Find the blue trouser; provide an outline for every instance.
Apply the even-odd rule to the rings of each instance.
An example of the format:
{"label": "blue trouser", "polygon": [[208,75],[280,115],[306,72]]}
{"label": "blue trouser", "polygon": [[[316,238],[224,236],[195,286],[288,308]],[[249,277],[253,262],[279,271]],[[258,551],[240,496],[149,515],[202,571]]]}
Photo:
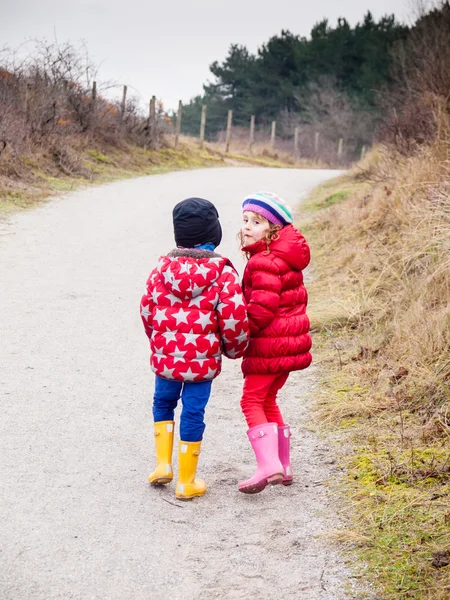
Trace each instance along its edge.
{"label": "blue trouser", "polygon": [[174,411],[181,395],[182,405],[182,409],[180,423],[180,438],[182,441],[193,442],[202,440],[203,434],[205,427],[204,418],[205,408],[210,396],[212,381],[198,382],[182,382],[171,380],[167,380],[156,375],[155,378],[155,389],[153,403],[153,416],[155,422],[164,421],[170,421],[174,420]]}

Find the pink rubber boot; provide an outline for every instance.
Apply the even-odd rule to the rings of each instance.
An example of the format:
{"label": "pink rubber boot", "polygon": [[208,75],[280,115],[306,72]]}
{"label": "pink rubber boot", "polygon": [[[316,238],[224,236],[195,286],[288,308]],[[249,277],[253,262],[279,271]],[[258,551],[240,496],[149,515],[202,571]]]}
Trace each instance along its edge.
{"label": "pink rubber boot", "polygon": [[289,425],[284,425],[282,426],[278,426],[278,445],[279,457],[284,469],[284,475],[283,479],[281,483],[284,485],[291,485],[294,478],[290,461],[290,443],[291,431]]}
{"label": "pink rubber boot", "polygon": [[247,430],[247,434],[255,454],[257,462],[257,469],[253,476],[249,479],[239,483],[238,487],[239,491],[249,494],[259,493],[269,484],[278,484],[282,482],[284,475],[283,467],[279,459],[278,450],[278,427],[276,423],[266,423]]}

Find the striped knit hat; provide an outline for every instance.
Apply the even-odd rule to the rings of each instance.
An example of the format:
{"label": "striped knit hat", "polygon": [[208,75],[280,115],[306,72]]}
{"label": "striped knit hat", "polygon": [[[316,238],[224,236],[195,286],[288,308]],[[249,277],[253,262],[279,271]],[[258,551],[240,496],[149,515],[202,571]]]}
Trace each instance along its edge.
{"label": "striped knit hat", "polygon": [[257,192],[245,198],[242,204],[243,211],[252,211],[259,214],[267,219],[271,223],[284,227],[285,225],[293,223],[293,219],[292,214],[289,208],[283,200],[274,194],[267,192]]}

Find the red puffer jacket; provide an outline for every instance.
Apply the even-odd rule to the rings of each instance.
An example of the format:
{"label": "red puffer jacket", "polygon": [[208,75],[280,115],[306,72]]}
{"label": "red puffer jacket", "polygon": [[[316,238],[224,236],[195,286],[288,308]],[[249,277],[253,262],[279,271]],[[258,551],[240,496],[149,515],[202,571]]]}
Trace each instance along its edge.
{"label": "red puffer jacket", "polygon": [[150,361],[153,372],[166,379],[197,382],[213,379],[220,373],[222,352],[231,359],[242,357],[248,342],[248,323],[238,275],[230,261],[209,250],[173,250],[169,255],[160,257],[158,265],[152,272],[147,282],[147,292],[141,299],[141,315],[145,330],[149,338],[152,352]]}
{"label": "red puffer jacket", "polygon": [[250,255],[243,277],[243,288],[250,327],[250,341],[242,365],[244,375],[288,372],[303,369],[310,365],[312,358],[310,353],[311,339],[308,333],[310,325],[306,312],[307,300],[307,293],[303,283],[302,270],[308,265],[310,258],[310,250],[302,234],[290,224],[279,230],[279,238],[272,241],[267,252],[265,241],[259,241],[242,249]]}

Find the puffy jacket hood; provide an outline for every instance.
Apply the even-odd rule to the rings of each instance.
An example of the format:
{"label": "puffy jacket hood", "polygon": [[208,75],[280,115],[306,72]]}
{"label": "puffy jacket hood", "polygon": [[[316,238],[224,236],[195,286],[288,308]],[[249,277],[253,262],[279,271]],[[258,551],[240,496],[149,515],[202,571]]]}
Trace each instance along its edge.
{"label": "puffy jacket hood", "polygon": [[227,261],[223,258],[212,252],[201,250],[175,250],[168,255],[160,258],[157,269],[166,288],[175,296],[182,299],[191,299],[200,295],[206,289],[216,282]]}
{"label": "puffy jacket hood", "polygon": [[[290,267],[296,271],[301,271],[309,264],[310,258],[310,251],[305,239],[298,229],[291,225],[287,225],[278,232],[278,238],[271,241],[269,248],[270,252],[284,260]],[[257,253],[266,251],[266,245],[264,239],[245,247],[244,246],[243,251],[248,253],[252,256]]]}

